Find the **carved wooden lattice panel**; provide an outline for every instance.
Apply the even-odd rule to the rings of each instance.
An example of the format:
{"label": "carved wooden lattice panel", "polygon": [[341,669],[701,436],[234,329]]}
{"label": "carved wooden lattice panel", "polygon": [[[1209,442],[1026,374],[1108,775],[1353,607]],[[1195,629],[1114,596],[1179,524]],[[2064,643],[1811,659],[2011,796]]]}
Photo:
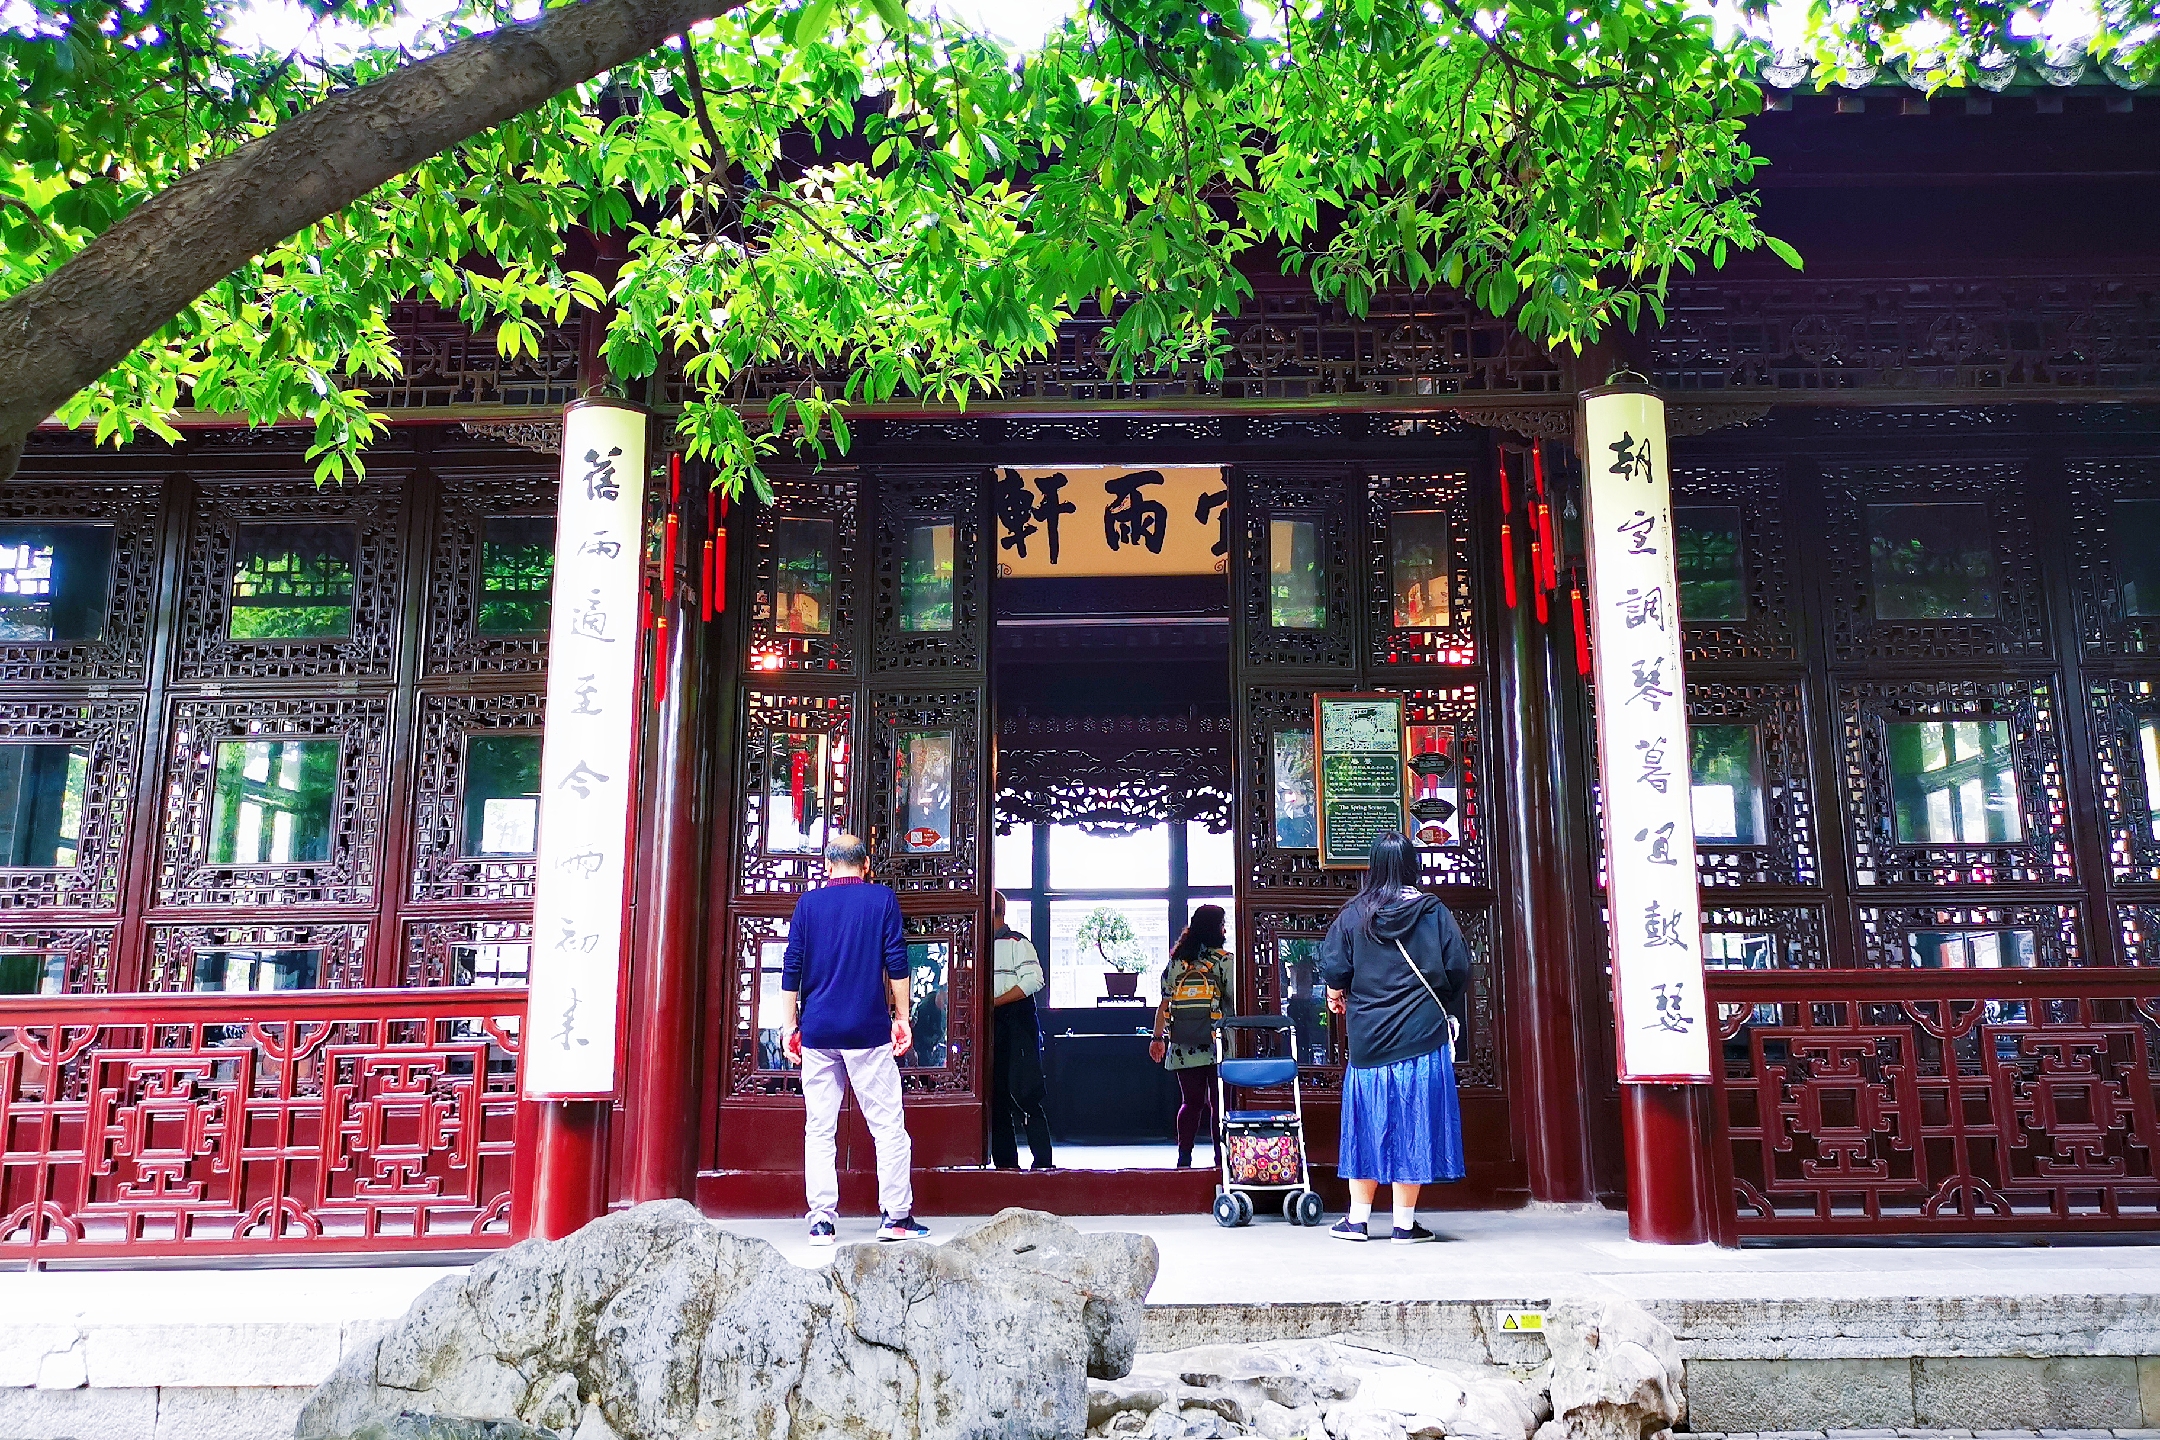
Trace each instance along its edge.
{"label": "carved wooden lattice panel", "polygon": [[2117,883],[2160,883],[2160,777],[2147,761],[2147,743],[2160,746],[2160,680],[2115,678],[2088,680],[2095,776],[2106,833],[2107,858],[2111,877]]}
{"label": "carved wooden lattice panel", "polygon": [[[1238,466],[1231,478],[1234,512],[1240,517],[1234,533],[1233,597],[1245,667],[1291,670],[1347,670],[1356,664],[1358,599],[1353,571],[1353,477],[1321,465],[1285,472]],[[1317,611],[1307,615],[1295,599],[1276,597],[1271,583],[1271,554],[1278,537],[1290,544],[1290,527],[1310,527],[1317,567]],[[1314,626],[1273,623],[1278,619],[1319,620]]]}
{"label": "carved wooden lattice panel", "polygon": [[[774,477],[774,503],[756,510],[748,639],[748,671],[853,674],[856,670],[857,584],[861,566],[860,544],[861,484],[851,475],[827,472],[815,477]],[[810,561],[812,547],[820,558]]]}
{"label": "carved wooden lattice panel", "polygon": [[2125,562],[2149,564],[2154,537],[2160,536],[2160,462],[2149,460],[2083,460],[2069,462],[2071,510],[2071,568],[2080,637],[2086,655],[2094,657],[2148,657],[2160,655],[2160,596],[2127,584]]}
{"label": "carved wooden lattice panel", "polygon": [[[1968,968],[2050,968],[2083,966],[2092,963],[2085,943],[2079,907],[2072,904],[1969,901],[1965,903],[1858,907],[1860,961],[1864,967],[1888,969],[1939,968],[1946,965]],[[1984,955],[1973,955],[1975,940],[1987,949]],[[1941,951],[1944,946],[1953,947],[1947,957]]]}
{"label": "carved wooden lattice panel", "polygon": [[739,894],[798,894],[814,886],[822,876],[823,835],[838,834],[851,826],[854,752],[854,701],[851,693],[788,693],[753,689],[744,691],[737,812],[736,887]]}
{"label": "carved wooden lattice panel", "polygon": [[776,1001],[789,922],[785,916],[734,913],[728,917],[733,936],[729,948],[731,975],[727,1015],[728,1059],[726,1094],[742,1096],[801,1095],[800,1071],[785,1064],[779,1049],[782,1038],[776,1022],[760,1013]]}
{"label": "carved wooden lattice panel", "polygon": [[[1401,665],[1469,665],[1477,663],[1475,539],[1469,473],[1458,472],[1429,475],[1372,476],[1367,479],[1366,556],[1369,664],[1378,667]],[[1420,618],[1415,603],[1417,548],[1444,525],[1446,573],[1441,579],[1446,603]]]}
{"label": "carved wooden lattice panel", "polygon": [[0,702],[0,743],[64,746],[85,752],[71,864],[49,868],[0,867],[0,911],[49,908],[115,911],[120,907],[120,882],[132,808],[144,707],[140,698],[75,700],[44,699]]}
{"label": "carved wooden lattice panel", "polygon": [[530,917],[479,917],[407,922],[398,984],[412,987],[469,984],[520,985],[529,974],[533,935]]}
{"label": "carved wooden lattice panel", "polygon": [[1800,685],[1796,682],[1745,684],[1691,679],[1686,687],[1690,726],[1745,726],[1751,734],[1763,834],[1756,843],[1728,843],[1703,837],[1700,815],[1697,824],[1697,865],[1699,882],[1705,886],[1758,885],[1812,886],[1821,884],[1815,808],[1807,758],[1808,747]]}
{"label": "carved wooden lattice panel", "polygon": [[910,914],[903,920],[912,965],[917,957],[916,947],[948,946],[945,974],[946,990],[940,1021],[944,1028],[941,1065],[923,1065],[921,1061],[939,1057],[925,1029],[930,1018],[918,987],[913,1017],[915,1048],[901,1068],[903,1089],[909,1093],[954,1097],[973,1096],[976,1092],[978,990],[976,981],[980,957],[978,917],[972,912]]}
{"label": "carved wooden lattice panel", "polygon": [[531,900],[534,890],[537,860],[530,856],[472,856],[464,853],[468,739],[475,736],[518,734],[539,738],[544,718],[545,695],[531,692],[455,694],[423,693],[419,698],[417,741],[418,772],[413,793],[410,895],[416,901],[455,900]]}
{"label": "carved wooden lattice panel", "polygon": [[2154,1088],[2160,984],[2119,971],[2072,976],[1966,971],[1889,975],[1712,973],[1710,993],[1721,1014],[1723,1043],[1718,1075],[1742,1233],[1909,1233],[2160,1225],[2160,1181],[2152,1166],[2160,1131]]}
{"label": "carved wooden lattice panel", "polygon": [[[270,954],[314,957],[313,979],[279,989],[359,989],[367,987],[368,926],[361,924],[260,923],[189,926],[151,926],[143,988],[154,993],[222,988],[198,973],[205,956]],[[259,987],[235,986],[231,988],[272,988],[267,976]]]}
{"label": "carved wooden lattice panel", "polygon": [[[310,480],[204,482],[198,491],[182,570],[176,668],[181,676],[222,681],[320,676],[390,676],[395,665],[404,563],[401,475],[388,467],[371,467],[364,479],[317,489]],[[240,526],[318,524],[349,526],[352,539],[352,586],[350,631],[340,637],[235,639],[229,634]]]}
{"label": "carved wooden lattice panel", "polygon": [[63,682],[139,685],[145,681],[154,608],[157,600],[161,490],[156,483],[49,483],[13,478],[0,493],[0,523],[48,522],[105,524],[112,529],[112,559],[107,608],[101,635],[91,640],[43,642],[20,640],[0,640],[0,681],[12,683]]}
{"label": "carved wooden lattice panel", "polygon": [[1821,969],[1830,965],[1823,908],[1815,904],[1746,903],[1720,894],[1704,905],[1701,915],[1706,966],[1711,969]]}
{"label": "carved wooden lattice panel", "polygon": [[[1850,810],[1852,864],[1855,883],[1865,886],[2031,883],[2066,883],[2075,879],[2054,684],[2046,679],[1850,684],[1840,687],[1845,797]],[[1987,843],[1923,844],[1899,839],[1888,725],[1913,721],[1983,721],[2007,725],[2011,754],[2007,772],[2015,782],[2018,839]]]}
{"label": "carved wooden lattice panel", "polygon": [[484,634],[479,627],[487,519],[536,517],[552,522],[556,512],[559,478],[550,467],[535,457],[532,472],[518,475],[438,474],[439,507],[429,574],[425,664],[427,674],[503,674],[540,675],[545,674],[548,638],[544,630],[528,634]]}
{"label": "carved wooden lattice panel", "polygon": [[2114,908],[2116,940],[2120,948],[2120,963],[2132,966],[2160,966],[2160,904],[2152,901],[2118,903]]}
{"label": "carved wooden lattice panel", "polygon": [[1244,790],[1240,824],[1242,864],[1252,890],[1318,897],[1347,897],[1356,891],[1361,871],[1323,869],[1319,866],[1317,848],[1282,848],[1276,843],[1282,827],[1276,812],[1280,786],[1277,782],[1277,736],[1303,735],[1306,751],[1305,774],[1311,777],[1310,745],[1313,723],[1313,695],[1328,686],[1248,687],[1245,699],[1242,773],[1249,778]]}
{"label": "carved wooden lattice panel", "polygon": [[1424,687],[1402,690],[1405,726],[1442,726],[1452,731],[1455,749],[1456,809],[1452,844],[1418,846],[1421,878],[1426,885],[1488,887],[1491,883],[1489,848],[1490,837],[1483,795],[1483,763],[1479,685],[1472,682],[1444,687]]}
{"label": "carved wooden lattice panel", "polygon": [[[309,699],[180,699],[173,702],[166,765],[166,802],[157,893],[161,905],[365,904],[374,898],[388,785],[385,770],[390,708],[387,699],[363,695]],[[212,864],[210,847],[219,744],[322,739],[338,744],[334,788],[331,795],[326,858],[319,861],[257,864]]]}
{"label": "carved wooden lattice panel", "polygon": [[32,977],[37,992],[71,994],[104,993],[112,989],[116,930],[112,925],[55,925],[22,924],[0,930],[0,963]]}
{"label": "carved wooden lattice panel", "polygon": [[[974,891],[980,883],[982,838],[978,832],[982,773],[979,687],[922,692],[879,692],[871,700],[875,771],[871,790],[882,810],[871,822],[876,833],[877,877],[899,891]],[[911,811],[942,811],[945,824],[939,834],[910,833],[938,829],[933,825],[910,825]],[[914,819],[936,818],[915,813]]]}
{"label": "carved wooden lattice panel", "polygon": [[1791,663],[1799,658],[1798,626],[1789,556],[1791,543],[1785,532],[1782,476],[1775,466],[1715,467],[1675,465],[1672,478],[1672,502],[1675,507],[1713,507],[1737,512],[1745,618],[1692,619],[1683,614],[1684,657],[1686,665],[1715,661]]}
{"label": "carved wooden lattice panel", "polygon": [[293,994],[113,997],[92,1016],[54,1000],[0,999],[0,1251],[17,1261],[491,1247],[507,1243],[510,1231],[523,992],[438,992],[343,997]]}
{"label": "carved wooden lattice panel", "polygon": [[[879,511],[874,554],[874,601],[872,607],[872,664],[877,671],[897,675],[923,675],[943,671],[981,671],[984,667],[984,618],[987,607],[987,584],[993,565],[987,554],[982,507],[989,471],[974,469],[930,474],[886,467],[873,473],[868,481],[877,490]],[[951,526],[951,613],[943,628],[910,628],[902,600],[909,541],[917,528]]]}
{"label": "carved wooden lattice panel", "polygon": [[[1828,623],[1833,658],[1842,661],[1934,662],[1989,659],[2038,659],[2051,653],[2032,514],[2014,466],[1975,461],[1971,463],[1825,470],[1824,523],[1829,542]],[[1874,521],[1895,508],[1981,505],[1986,511],[1973,561],[1989,567],[1985,578],[1963,571],[1970,610],[1935,619],[1911,614],[1884,615],[1877,574],[1901,562],[1892,539],[1874,531]]]}
{"label": "carved wooden lattice panel", "polygon": [[408,411],[453,406],[537,406],[558,409],[579,397],[578,368],[582,319],[565,324],[538,326],[534,351],[505,356],[494,332],[477,333],[467,324],[423,305],[402,306],[393,321],[402,367],[391,377],[350,377],[348,382],[367,389],[371,404],[384,409]]}

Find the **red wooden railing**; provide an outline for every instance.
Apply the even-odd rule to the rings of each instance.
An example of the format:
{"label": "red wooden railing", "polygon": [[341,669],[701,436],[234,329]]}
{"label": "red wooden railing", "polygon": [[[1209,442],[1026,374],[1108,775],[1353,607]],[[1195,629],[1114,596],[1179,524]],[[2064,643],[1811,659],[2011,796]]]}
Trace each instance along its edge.
{"label": "red wooden railing", "polygon": [[1724,1043],[1716,1090],[1740,1235],[1927,1234],[2160,1228],[2160,1116],[2154,1099],[2160,1072],[2160,971],[2066,968],[2041,970],[1711,971],[1707,990],[1721,1018]]}
{"label": "red wooden railing", "polygon": [[0,999],[0,1264],[68,1259],[482,1249],[510,1240],[524,990],[410,989],[228,994],[96,995]]}

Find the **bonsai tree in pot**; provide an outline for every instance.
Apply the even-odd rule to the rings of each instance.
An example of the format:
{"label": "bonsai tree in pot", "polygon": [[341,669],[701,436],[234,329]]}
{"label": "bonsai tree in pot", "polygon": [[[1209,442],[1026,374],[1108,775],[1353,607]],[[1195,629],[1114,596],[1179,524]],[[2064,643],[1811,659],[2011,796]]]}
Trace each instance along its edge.
{"label": "bonsai tree in pot", "polygon": [[1120,911],[1108,906],[1098,906],[1084,917],[1073,940],[1077,947],[1093,948],[1105,963],[1104,977],[1107,997],[1128,1000],[1137,994],[1138,974],[1146,968],[1147,960],[1131,923]]}

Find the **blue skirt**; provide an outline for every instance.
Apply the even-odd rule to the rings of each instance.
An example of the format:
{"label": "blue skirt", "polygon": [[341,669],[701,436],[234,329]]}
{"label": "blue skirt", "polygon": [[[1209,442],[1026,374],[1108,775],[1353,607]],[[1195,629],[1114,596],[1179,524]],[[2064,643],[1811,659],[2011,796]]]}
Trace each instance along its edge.
{"label": "blue skirt", "polygon": [[1345,1075],[1338,1173],[1341,1178],[1391,1183],[1425,1184],[1459,1180],[1466,1174],[1453,1060],[1446,1047],[1436,1051],[1375,1068],[1349,1068]]}

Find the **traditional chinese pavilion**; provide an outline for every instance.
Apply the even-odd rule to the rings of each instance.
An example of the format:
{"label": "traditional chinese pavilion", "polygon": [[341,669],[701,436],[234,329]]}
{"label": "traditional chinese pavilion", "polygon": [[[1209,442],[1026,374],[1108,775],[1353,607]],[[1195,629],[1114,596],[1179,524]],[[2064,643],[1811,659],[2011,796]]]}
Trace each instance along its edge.
{"label": "traditional chinese pavilion", "polygon": [[[1359,873],[1330,862],[1383,824],[1406,827],[1475,951],[1475,997],[1459,1060],[1471,1171],[1448,1204],[1631,1203],[1653,1238],[2152,1229],[2160,1219],[2160,136],[2160,106],[2093,73],[2055,69],[1947,100],[1890,84],[1820,94],[1794,73],[1756,124],[1766,225],[1807,256],[1804,274],[1754,256],[1677,282],[1661,329],[1556,359],[1448,293],[1387,295],[1356,320],[1277,279],[1234,324],[1228,374],[1112,381],[1085,319],[994,404],[863,411],[844,463],[777,476],[774,503],[720,506],[666,448],[677,377],[632,394],[656,416],[615,568],[566,582],[563,476],[594,495],[584,452],[564,456],[565,407],[599,379],[575,324],[523,359],[418,309],[400,324],[407,373],[375,396],[395,423],[359,483],[316,488],[298,435],[194,414],[174,447],[43,433],[0,503],[0,1248],[23,1259],[481,1248],[627,1200],[686,1194],[715,1215],[799,1210],[800,1101],[767,1019],[789,912],[834,831],[860,831],[908,916],[917,1039],[905,1072],[925,1212],[1204,1210],[1206,1170],[987,1171],[988,901],[994,884],[1047,953],[1053,1101],[1060,1131],[1108,1144],[1158,1139],[1159,1075],[1131,1061],[1162,946],[1199,903],[1230,911],[1240,1007],[1292,1018],[1318,1160],[1332,1160],[1343,1042],[1316,1001],[1315,943]],[[1664,398],[1673,588],[1593,589],[1585,520],[1612,447],[1582,462],[1583,394],[1626,369]],[[1666,990],[1627,1026],[1694,1026],[1708,1081],[1621,1086],[1612,940],[1657,941],[1625,877],[1692,856],[1703,994]],[[571,1043],[578,1023],[527,999],[576,950],[620,983],[611,1099],[521,1101],[538,1045]],[[573,759],[633,799],[634,833],[541,871],[543,814]],[[589,946],[547,906],[597,872],[628,894],[607,940]],[[1606,671],[1593,655],[1646,625],[1673,636],[1673,666]],[[622,749],[542,747],[603,702],[617,705]],[[1400,812],[1361,810],[1331,779],[1390,767]],[[851,1117],[841,1132],[848,1202],[870,1205],[868,1133]],[[1596,738],[1634,700],[1682,728]],[[562,668],[572,622],[621,665]],[[1351,697],[1340,747],[1316,729],[1316,697]]]}

